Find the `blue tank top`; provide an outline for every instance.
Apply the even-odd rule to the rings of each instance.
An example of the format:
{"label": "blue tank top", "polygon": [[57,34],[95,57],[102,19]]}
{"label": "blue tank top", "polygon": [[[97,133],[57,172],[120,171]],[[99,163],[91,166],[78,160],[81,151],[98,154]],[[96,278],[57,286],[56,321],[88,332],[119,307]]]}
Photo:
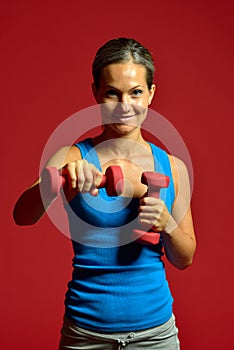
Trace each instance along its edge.
{"label": "blue tank top", "polygon": [[[66,316],[70,318],[77,326],[94,331],[107,333],[143,330],[163,324],[171,317],[173,300],[166,278],[162,255],[162,241],[156,245],[143,245],[132,239],[132,230],[138,227],[137,220],[139,199],[123,197],[109,197],[104,189],[100,189],[97,198],[87,194],[77,194],[69,204],[65,204],[69,222],[71,236],[74,252],[72,280],[68,284],[68,289],[65,300]],[[160,196],[165,202],[169,211],[171,212],[174,196],[174,186],[168,156],[165,151],[150,143],[155,162],[155,170],[165,174],[170,177],[169,188],[160,190]],[[82,158],[93,164],[101,171],[99,160],[91,139],[87,139],[75,145],[81,150]]]}

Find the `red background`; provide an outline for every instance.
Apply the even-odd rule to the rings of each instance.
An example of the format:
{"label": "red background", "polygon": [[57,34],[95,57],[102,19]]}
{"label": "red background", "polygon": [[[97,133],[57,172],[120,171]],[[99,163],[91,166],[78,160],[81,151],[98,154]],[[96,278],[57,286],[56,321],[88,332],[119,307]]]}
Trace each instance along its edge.
{"label": "red background", "polygon": [[47,216],[33,227],[17,227],[12,220],[12,211],[15,201],[24,189],[37,177],[42,151],[51,133],[63,120],[79,110],[95,103],[91,93],[91,63],[97,48],[110,38],[118,36],[134,37],[150,48],[156,61],[158,90],[157,95],[151,107],[168,119],[177,128],[188,148],[194,165],[195,183],[192,203],[198,246],[193,265],[183,272],[168,266],[168,275],[175,300],[175,311],[180,332],[182,350],[214,349],[230,349],[233,344],[233,253],[234,237],[232,225],[233,212],[232,159],[231,155],[233,134],[233,28],[233,2],[226,0],[213,2],[209,0],[185,1],[153,0],[128,2],[121,0],[117,2],[99,1],[92,4],[88,1],[51,1],[9,0],[1,4],[1,77],[1,222],[1,292],[0,343],[1,349],[48,350],[57,349],[60,327],[62,323],[64,294],[71,275],[72,251],[70,241],[55,228]]}

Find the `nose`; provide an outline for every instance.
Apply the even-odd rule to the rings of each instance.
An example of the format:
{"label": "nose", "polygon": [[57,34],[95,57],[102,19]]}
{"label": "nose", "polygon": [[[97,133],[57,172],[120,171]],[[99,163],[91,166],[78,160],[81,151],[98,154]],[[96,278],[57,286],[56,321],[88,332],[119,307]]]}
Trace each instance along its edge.
{"label": "nose", "polygon": [[119,109],[124,113],[128,113],[130,111],[130,107],[129,103],[123,102],[121,102],[119,106]]}
{"label": "nose", "polygon": [[119,104],[119,108],[123,111],[121,112],[128,113],[130,110],[130,103],[128,97],[124,96],[122,96],[120,101]]}

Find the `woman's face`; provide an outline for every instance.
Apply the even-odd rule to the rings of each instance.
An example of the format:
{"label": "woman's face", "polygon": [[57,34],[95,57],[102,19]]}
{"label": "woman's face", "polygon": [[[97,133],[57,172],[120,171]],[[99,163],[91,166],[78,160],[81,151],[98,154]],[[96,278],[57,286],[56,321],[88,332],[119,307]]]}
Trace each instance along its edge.
{"label": "woman's face", "polygon": [[155,85],[152,85],[149,91],[146,80],[146,69],[144,66],[130,62],[111,64],[103,68],[98,90],[93,84],[93,91],[96,102],[103,105],[101,107],[104,124],[110,126],[113,130],[119,134],[127,134],[140,127],[146,117],[148,106],[151,102],[155,91]]}

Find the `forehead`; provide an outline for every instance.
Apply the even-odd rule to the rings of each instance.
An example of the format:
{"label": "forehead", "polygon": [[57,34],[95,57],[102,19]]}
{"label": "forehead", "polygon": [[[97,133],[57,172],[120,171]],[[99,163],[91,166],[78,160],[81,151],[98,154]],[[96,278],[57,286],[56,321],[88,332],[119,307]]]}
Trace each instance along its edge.
{"label": "forehead", "polygon": [[146,68],[142,65],[136,64],[131,61],[128,62],[118,63],[111,64],[104,67],[102,71],[100,84],[107,84],[126,83],[132,83],[138,85],[145,85],[146,83]]}

